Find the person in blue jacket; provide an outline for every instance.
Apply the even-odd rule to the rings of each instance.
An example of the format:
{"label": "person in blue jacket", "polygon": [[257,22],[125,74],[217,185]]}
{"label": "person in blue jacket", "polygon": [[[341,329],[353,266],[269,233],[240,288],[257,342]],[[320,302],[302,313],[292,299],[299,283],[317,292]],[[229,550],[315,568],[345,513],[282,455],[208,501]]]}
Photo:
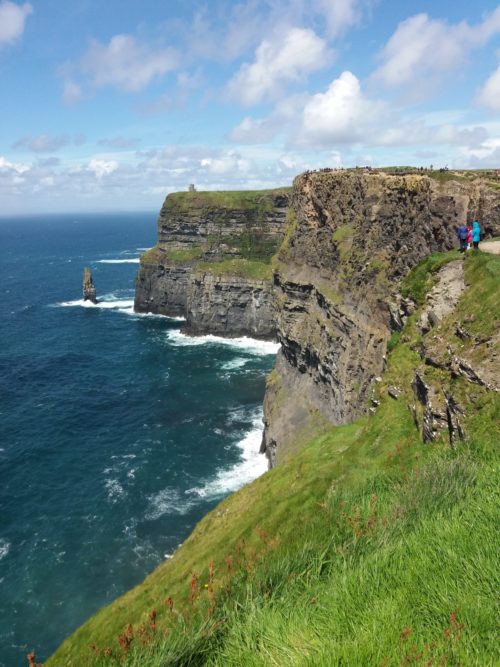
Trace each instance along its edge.
{"label": "person in blue jacket", "polygon": [[457,234],[460,244],[460,252],[463,253],[466,251],[468,243],[468,229],[466,224],[464,223],[457,228]]}
{"label": "person in blue jacket", "polygon": [[472,226],[472,237],[473,245],[474,249],[478,249],[479,243],[481,239],[481,232],[479,224],[477,220],[474,220]]}

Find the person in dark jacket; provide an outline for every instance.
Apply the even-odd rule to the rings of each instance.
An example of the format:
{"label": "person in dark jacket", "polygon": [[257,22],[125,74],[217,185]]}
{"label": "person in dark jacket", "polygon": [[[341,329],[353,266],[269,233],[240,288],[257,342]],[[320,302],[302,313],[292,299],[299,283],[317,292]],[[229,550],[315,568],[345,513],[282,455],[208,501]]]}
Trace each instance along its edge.
{"label": "person in dark jacket", "polygon": [[479,243],[481,239],[481,231],[480,226],[477,220],[473,220],[472,231],[472,240],[474,249],[478,249]]}
{"label": "person in dark jacket", "polygon": [[457,234],[460,244],[460,252],[464,253],[466,251],[468,243],[468,229],[466,224],[464,223],[457,228]]}

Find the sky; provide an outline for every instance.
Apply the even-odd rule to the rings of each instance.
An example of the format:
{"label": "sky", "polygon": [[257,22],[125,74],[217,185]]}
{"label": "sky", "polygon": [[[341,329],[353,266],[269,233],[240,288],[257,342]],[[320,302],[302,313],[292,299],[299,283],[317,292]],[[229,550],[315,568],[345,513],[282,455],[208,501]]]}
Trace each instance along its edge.
{"label": "sky", "polygon": [[257,189],[287,185],[303,170],[325,167],[408,165],[459,168],[500,167],[500,3],[483,0],[204,0],[70,0],[0,0],[0,216],[29,213],[158,210],[167,194],[195,184],[198,190]]}

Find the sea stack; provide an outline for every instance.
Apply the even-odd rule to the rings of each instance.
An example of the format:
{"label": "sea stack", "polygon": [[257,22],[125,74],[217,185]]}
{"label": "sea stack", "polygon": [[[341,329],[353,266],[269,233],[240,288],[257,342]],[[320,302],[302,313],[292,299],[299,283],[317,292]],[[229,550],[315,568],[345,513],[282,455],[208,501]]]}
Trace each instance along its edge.
{"label": "sea stack", "polygon": [[95,304],[97,303],[96,293],[96,289],[94,284],[90,270],[86,267],[84,267],[83,286],[83,295],[84,301],[88,300]]}

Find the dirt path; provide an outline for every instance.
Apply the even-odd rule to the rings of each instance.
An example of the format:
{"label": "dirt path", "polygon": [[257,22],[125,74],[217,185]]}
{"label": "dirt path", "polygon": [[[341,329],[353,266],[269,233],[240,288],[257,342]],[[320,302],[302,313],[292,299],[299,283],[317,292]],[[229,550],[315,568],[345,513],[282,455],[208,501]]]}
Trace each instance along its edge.
{"label": "dirt path", "polygon": [[479,245],[479,249],[485,252],[488,252],[494,254],[500,254],[500,241],[498,240],[496,241],[489,241],[481,242]]}

